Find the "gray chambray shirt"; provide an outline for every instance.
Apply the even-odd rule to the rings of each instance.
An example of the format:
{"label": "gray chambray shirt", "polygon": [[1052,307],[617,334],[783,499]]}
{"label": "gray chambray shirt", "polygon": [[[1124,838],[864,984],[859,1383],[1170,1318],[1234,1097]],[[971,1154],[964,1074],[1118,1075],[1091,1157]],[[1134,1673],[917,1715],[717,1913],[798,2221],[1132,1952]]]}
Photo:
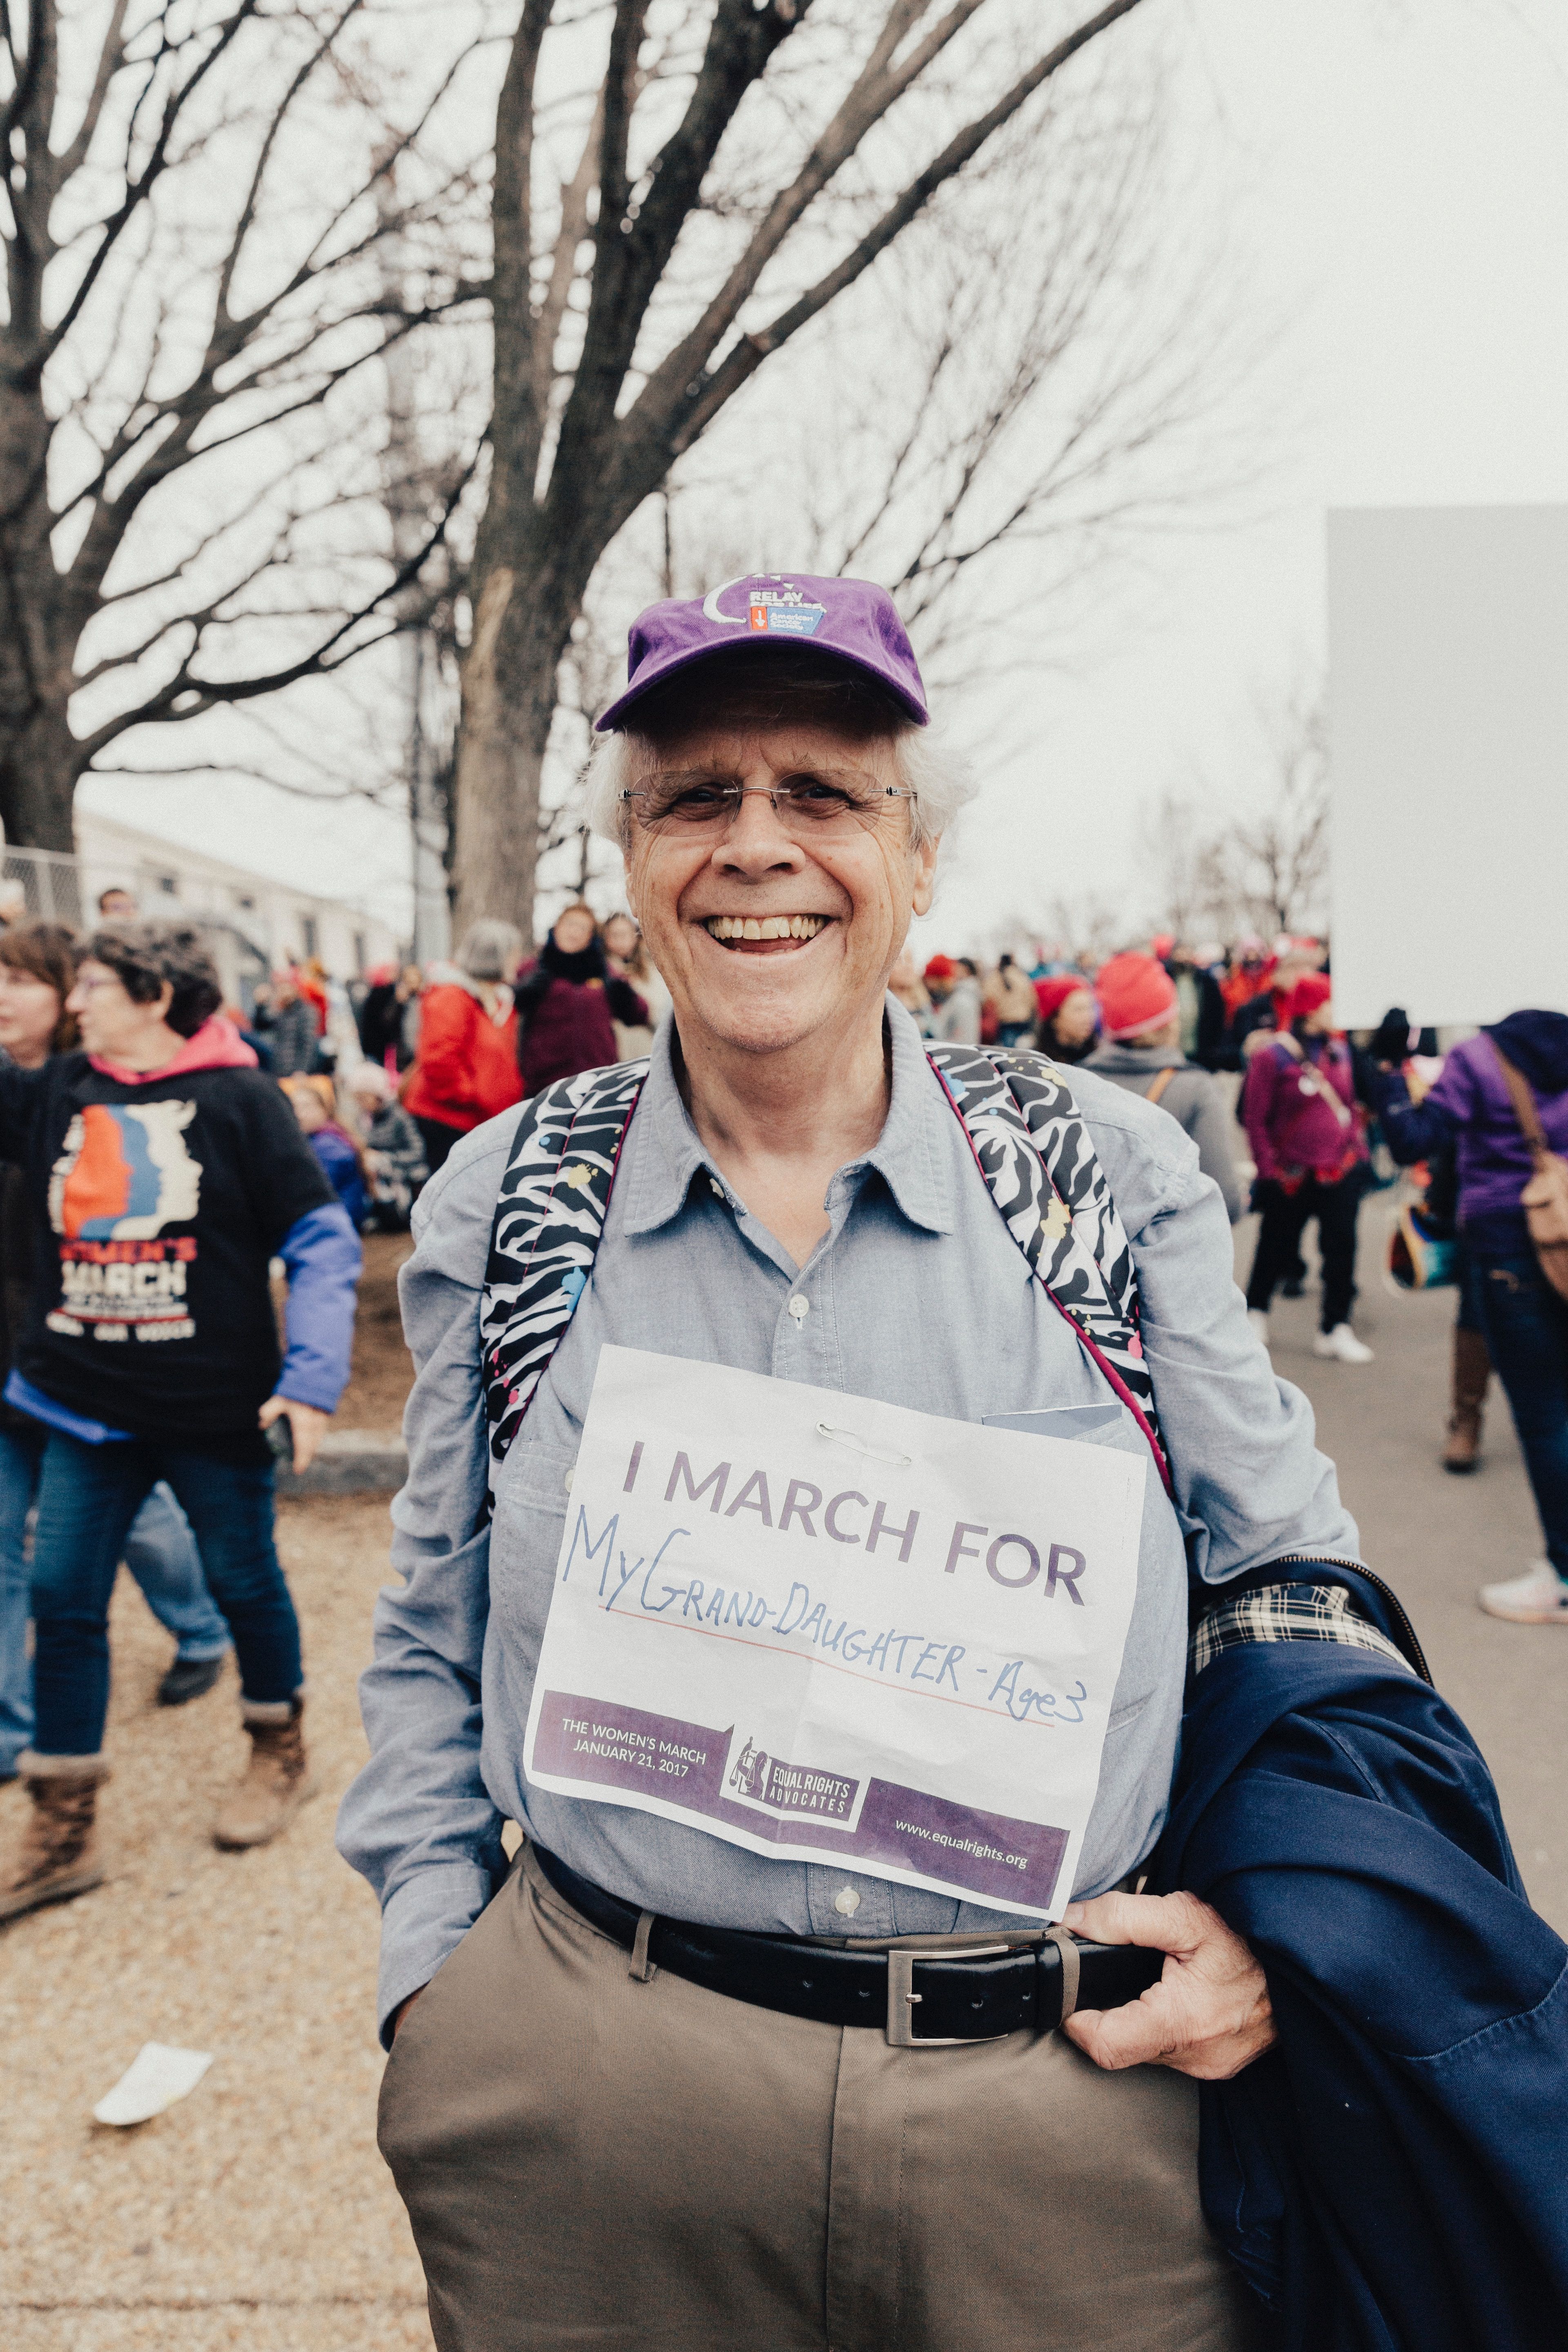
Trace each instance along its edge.
{"label": "gray chambray shirt", "polygon": [[[513,1109],[468,1137],[423,1193],[413,1220],[418,1247],[400,1276],[404,1320],[419,1374],[405,1415],[409,1480],[394,1502],[393,1566],[407,1581],[382,1592],[361,1700],[373,1755],[343,1801],[338,1843],[384,1902],[381,2017],[429,1979],[489,1899],[506,1867],[500,1831],[509,1818],[579,1872],[643,1909],[701,1923],[806,1935],[846,1931],[834,1897],[853,1887],[857,1937],[977,1931],[1003,1918],[988,1908],[828,1866],[755,1855],[694,1826],[531,1788],[522,1770],[523,1737],[580,1437],[602,1343],[694,1358],[963,1420],[1115,1402],[1107,1383],[1031,1274],[995,1207],[909,1014],[889,998],[891,1107],[877,1146],[835,1175],[825,1198],[831,1228],[801,1270],[736,1196],[705,1153],[678,1091],[667,1019],[624,1149],[594,1274],[499,1475],[494,1519],[476,1535],[489,1467],[477,1323],[496,1197],[520,1115]],[[1134,1250],[1146,1349],[1176,1491],[1173,1506],[1130,1413],[1096,1416],[1088,1441],[1130,1449],[1149,1460],[1135,1604],[1074,1893],[1086,1896],[1112,1885],[1142,1858],[1163,1825],[1175,1759],[1184,1670],[1188,1568],[1215,1584],[1284,1554],[1356,1560],[1358,1538],[1301,1393],[1276,1379],[1235,1286],[1226,1210],[1191,1142],[1167,1113],[1078,1067],[1069,1079]],[[1044,1798],[1021,1788],[1016,1811],[1032,1818]]]}

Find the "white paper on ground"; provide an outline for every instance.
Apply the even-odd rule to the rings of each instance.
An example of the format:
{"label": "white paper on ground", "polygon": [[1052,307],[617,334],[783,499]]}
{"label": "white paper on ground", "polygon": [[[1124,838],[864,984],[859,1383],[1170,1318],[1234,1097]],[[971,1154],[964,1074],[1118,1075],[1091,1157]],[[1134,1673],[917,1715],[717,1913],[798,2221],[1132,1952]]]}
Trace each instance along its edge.
{"label": "white paper on ground", "polygon": [[92,2110],[96,2121],[123,2127],[151,2119],[192,2092],[213,2063],[212,2054],[150,2042],[143,2045],[123,2076]]}
{"label": "white paper on ground", "polygon": [[605,1346],[584,1423],[526,1735],[527,1777],[550,1790],[681,1820],[755,1852],[833,1864],[1013,1910],[1054,1916],[1074,1880],[1135,1592],[1145,1465],[1141,1458],[1070,1439],[963,1423],[733,1369]]}

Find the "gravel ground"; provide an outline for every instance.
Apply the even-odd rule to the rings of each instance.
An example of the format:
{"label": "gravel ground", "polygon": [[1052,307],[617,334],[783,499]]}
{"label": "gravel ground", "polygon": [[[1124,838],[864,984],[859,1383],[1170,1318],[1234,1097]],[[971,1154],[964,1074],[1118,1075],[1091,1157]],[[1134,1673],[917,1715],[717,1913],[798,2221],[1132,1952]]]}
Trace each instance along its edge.
{"label": "gravel ground", "polygon": [[[6,2255],[0,2292],[0,2338],[10,2352],[110,2352],[132,2345],[169,2352],[379,2352],[431,2346],[420,2270],[400,2203],[374,2147],[374,2106],[383,2062],[373,2031],[377,1918],[372,1895],[331,1849],[335,1803],[364,1755],[353,1684],[368,1652],[371,1601],[385,1574],[386,1508],[383,1498],[332,1497],[282,1505],[279,1539],[304,1622],[310,1697],[307,1723],[321,1790],[278,1844],[246,1856],[219,1854],[207,1834],[216,1796],[244,1762],[232,1665],[216,1691],[178,1712],[152,1704],[170,1644],[122,1574],[113,1616],[115,1688],[107,1743],[116,1769],[102,1802],[111,1875],[94,1894],[0,1929],[0,2069],[6,2086],[0,2169]],[[95,2125],[89,2111],[149,2040],[212,2052],[216,2061],[196,2090],[162,2116],[125,2131]],[[26,1801],[15,1788],[0,1790],[0,1822],[9,1832]]]}

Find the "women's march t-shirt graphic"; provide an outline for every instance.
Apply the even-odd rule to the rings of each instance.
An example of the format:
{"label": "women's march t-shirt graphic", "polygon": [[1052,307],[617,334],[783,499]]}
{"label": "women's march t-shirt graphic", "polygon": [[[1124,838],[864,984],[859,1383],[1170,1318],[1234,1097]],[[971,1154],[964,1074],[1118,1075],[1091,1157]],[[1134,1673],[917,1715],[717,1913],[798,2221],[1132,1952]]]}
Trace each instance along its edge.
{"label": "women's march t-shirt graphic", "polygon": [[220,1062],[134,1083],[96,1069],[81,1053],[56,1056],[37,1074],[0,1068],[0,1112],[32,1206],[38,1271],[33,1321],[16,1352],[16,1371],[38,1391],[79,1416],[127,1434],[207,1444],[262,1447],[256,1417],[280,1370],[279,1337],[268,1266],[299,1220],[336,1200],[280,1088],[258,1069]]}
{"label": "women's march t-shirt graphic", "polygon": [[197,1255],[195,1235],[163,1236],[164,1226],[195,1223],[200,1205],[202,1166],[187,1148],[186,1132],[196,1113],[195,1101],[176,1100],[87,1105],[73,1117],[51,1176],[48,1213],[58,1242],[62,1295],[47,1319],[50,1330],[77,1338],[90,1328],[95,1338],[110,1341],[190,1339],[196,1333],[187,1305],[188,1270]]}

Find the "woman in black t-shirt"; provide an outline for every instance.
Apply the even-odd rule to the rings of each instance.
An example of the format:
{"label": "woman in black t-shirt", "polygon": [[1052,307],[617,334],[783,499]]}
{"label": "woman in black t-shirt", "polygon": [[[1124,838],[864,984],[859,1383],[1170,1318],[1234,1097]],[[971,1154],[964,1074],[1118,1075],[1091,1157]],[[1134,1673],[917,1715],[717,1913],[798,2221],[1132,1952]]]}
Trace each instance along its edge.
{"label": "woman in black t-shirt", "polygon": [[[102,1877],[93,1831],[109,1681],[108,1605],[127,1529],[153,1485],[166,1478],[192,1524],[210,1590],[234,1636],[251,1758],[246,1778],[221,1808],[214,1836],[225,1847],[258,1845],[276,1834],[310,1790],[301,1730],[302,1679],[298,1622],[273,1543],[271,1425],[288,1423],[296,1468],[305,1467],[346,1381],[361,1245],[281,1094],[218,1011],[217,978],[196,933],[175,926],[121,925],[93,937],[69,999],[85,1050],[55,1056],[38,1071],[0,1070],[0,1156],[18,1163],[35,1223],[41,1282],[4,1396],[46,1431],[34,1561],[36,1744],[17,1760],[33,1804],[20,1845],[0,1866],[0,1918],[83,1891]],[[280,1366],[268,1276],[274,1255],[289,1269],[288,1352]]]}

